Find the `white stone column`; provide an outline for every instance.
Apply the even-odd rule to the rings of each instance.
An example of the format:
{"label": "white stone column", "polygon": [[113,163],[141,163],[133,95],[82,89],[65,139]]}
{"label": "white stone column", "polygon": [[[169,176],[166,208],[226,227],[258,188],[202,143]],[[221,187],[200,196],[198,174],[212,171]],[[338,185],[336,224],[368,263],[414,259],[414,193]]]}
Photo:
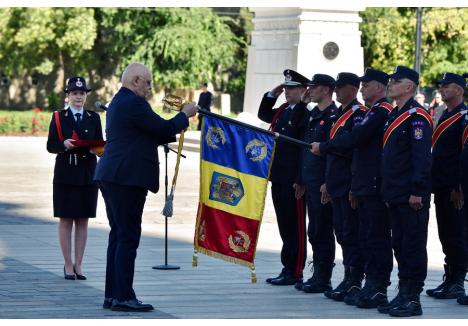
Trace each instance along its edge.
{"label": "white stone column", "polygon": [[[252,39],[249,49],[245,93],[243,111],[256,116],[261,99],[264,93],[281,83],[284,79],[282,72],[288,68],[295,70],[310,79],[314,73],[328,74],[334,77],[340,72],[352,72],[359,75],[363,73],[363,50],[361,46],[361,33],[359,29],[360,18],[358,13],[366,8],[350,5],[338,9],[321,7],[271,8],[250,8],[254,13]],[[285,100],[281,97],[278,102]],[[323,50],[327,43],[327,50]]]}

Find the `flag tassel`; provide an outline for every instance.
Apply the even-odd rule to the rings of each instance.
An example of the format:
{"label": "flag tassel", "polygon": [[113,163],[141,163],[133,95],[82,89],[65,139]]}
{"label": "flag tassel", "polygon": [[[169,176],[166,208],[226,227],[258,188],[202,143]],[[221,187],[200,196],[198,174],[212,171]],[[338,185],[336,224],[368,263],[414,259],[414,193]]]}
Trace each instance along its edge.
{"label": "flag tassel", "polygon": [[192,263],[192,267],[197,267],[198,265],[198,253],[195,249],[193,256]]}
{"label": "flag tassel", "polygon": [[251,266],[251,283],[257,283],[257,279],[254,265],[252,268]]}

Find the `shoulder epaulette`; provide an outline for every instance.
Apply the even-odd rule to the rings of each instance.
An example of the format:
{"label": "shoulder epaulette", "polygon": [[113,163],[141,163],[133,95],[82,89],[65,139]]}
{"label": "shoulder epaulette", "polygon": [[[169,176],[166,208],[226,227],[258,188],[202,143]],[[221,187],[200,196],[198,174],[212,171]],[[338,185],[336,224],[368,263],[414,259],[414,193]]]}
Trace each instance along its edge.
{"label": "shoulder epaulette", "polygon": [[425,110],[421,108],[415,107],[411,108],[408,111],[410,115],[419,115],[423,117],[427,120],[431,127],[432,129],[433,127],[433,123],[432,118],[429,113]]}
{"label": "shoulder epaulette", "polygon": [[386,102],[381,102],[380,104],[379,102],[377,106],[385,108],[387,110],[389,111],[387,112],[391,112],[394,108],[390,103]]}

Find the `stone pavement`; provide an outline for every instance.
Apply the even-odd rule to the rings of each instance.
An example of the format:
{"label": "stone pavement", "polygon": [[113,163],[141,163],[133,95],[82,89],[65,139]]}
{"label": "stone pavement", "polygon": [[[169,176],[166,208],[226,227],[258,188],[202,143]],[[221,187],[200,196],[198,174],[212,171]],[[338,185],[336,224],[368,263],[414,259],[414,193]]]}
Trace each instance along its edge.
{"label": "stone pavement", "polygon": [[[164,264],[164,219],[160,213],[163,205],[164,183],[161,178],[162,192],[148,195],[143,221],[143,234],[136,263],[135,288],[138,298],[157,307],[154,312],[136,314],[110,311],[101,308],[104,286],[105,257],[108,228],[102,198],[98,204],[98,218],[90,220],[88,244],[83,266],[87,281],[69,281],[63,279],[63,261],[57,239],[57,220],[52,217],[52,189],[51,184],[54,156],[45,152],[45,138],[25,137],[0,137],[0,318],[230,318],[347,318],[352,319],[389,318],[373,310],[364,310],[331,301],[320,295],[300,293],[292,287],[274,287],[265,283],[264,278],[277,274],[280,269],[279,254],[280,242],[270,197],[268,198],[257,251],[256,266],[258,283],[250,284],[250,271],[246,268],[199,254],[198,268],[191,267],[195,217],[198,198],[198,179],[199,155],[194,152],[186,152],[187,158],[182,161],[174,203],[174,216],[169,222],[169,264],[179,265],[182,269],[174,271],[153,270],[151,266]],[[452,300],[435,300],[422,294],[424,315],[413,319],[442,318],[468,318],[468,309]],[[428,245],[430,266],[426,288],[440,284],[443,259],[437,233],[435,219],[432,210]],[[337,251],[337,264],[332,281],[335,286],[342,279],[341,253]],[[390,297],[396,294],[395,271],[389,291]],[[168,166],[173,169],[175,155],[171,153]],[[161,155],[161,168],[164,172],[164,161]],[[311,277],[306,269],[305,278]]]}

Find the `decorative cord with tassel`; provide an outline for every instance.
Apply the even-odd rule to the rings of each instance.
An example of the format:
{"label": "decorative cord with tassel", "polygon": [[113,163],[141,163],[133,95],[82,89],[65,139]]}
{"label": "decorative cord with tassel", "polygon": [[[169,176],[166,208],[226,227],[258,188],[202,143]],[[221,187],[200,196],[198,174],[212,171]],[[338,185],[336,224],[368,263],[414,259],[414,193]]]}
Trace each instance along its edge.
{"label": "decorative cord with tassel", "polygon": [[165,204],[162,213],[165,217],[172,217],[173,215],[173,201],[174,195],[177,179],[179,169],[181,153],[183,148],[184,138],[184,131],[182,130],[180,134],[178,147],[177,158],[174,176],[172,182],[170,194],[167,196]]}

